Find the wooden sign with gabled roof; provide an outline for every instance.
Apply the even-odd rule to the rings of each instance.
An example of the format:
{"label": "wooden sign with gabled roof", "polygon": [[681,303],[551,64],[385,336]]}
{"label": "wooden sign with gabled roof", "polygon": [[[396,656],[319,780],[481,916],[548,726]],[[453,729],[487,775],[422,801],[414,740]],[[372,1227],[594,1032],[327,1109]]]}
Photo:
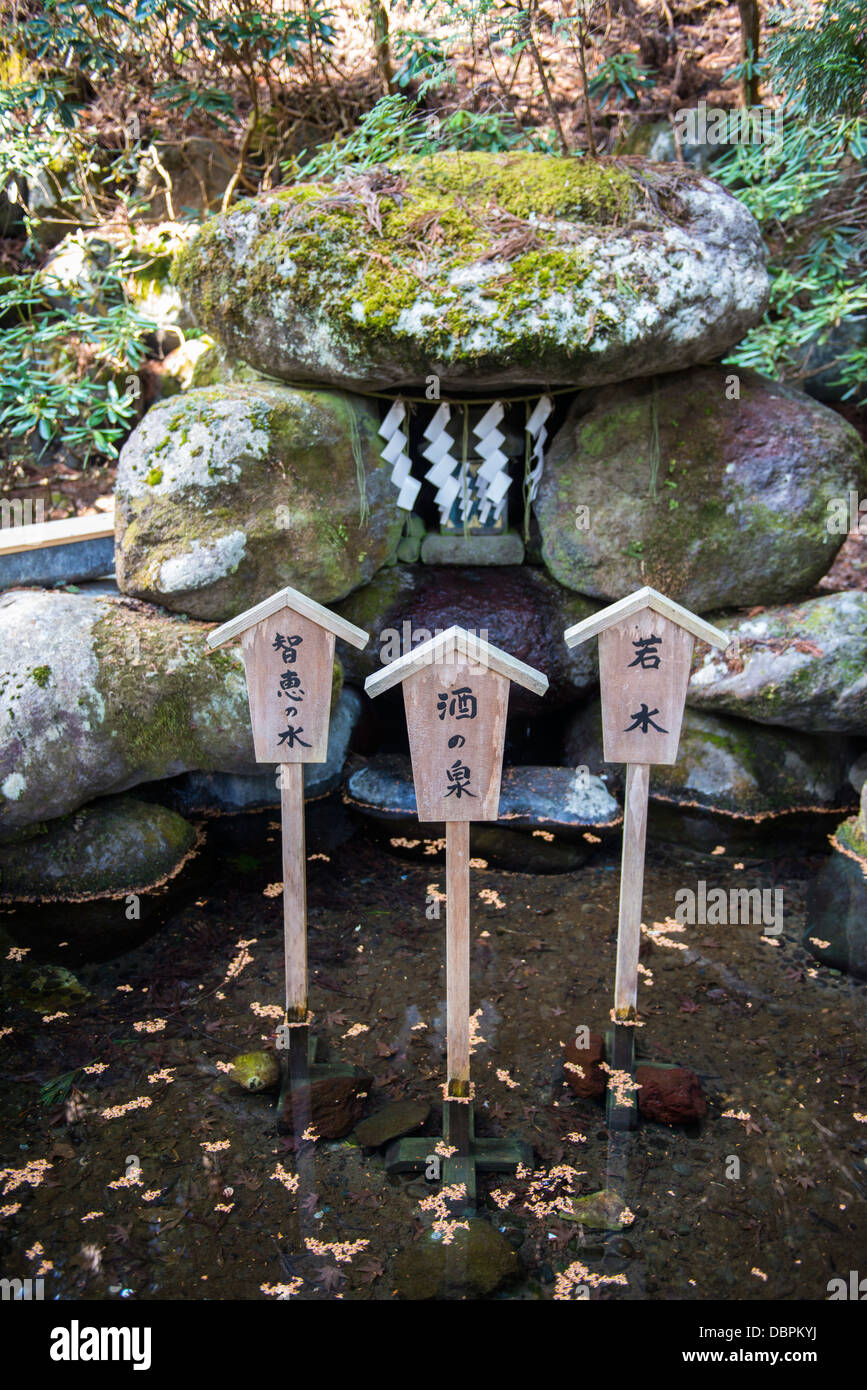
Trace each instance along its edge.
{"label": "wooden sign with gabled roof", "polygon": [[210,632],[207,641],[213,649],[240,638],[245,666],[256,760],[263,762],[323,762],[327,755],[335,638],[339,637],[360,649],[367,644],[368,634],[289,586]]}
{"label": "wooden sign with gabled roof", "polygon": [[[626,763],[623,836],[613,1034],[610,1038],[609,1061],[617,1071],[631,1073],[634,1067],[634,1025],[636,1013],[641,914],[650,765],[676,762],[695,638],[721,648],[729,646],[730,636],[647,585],[565,631],[564,640],[570,648],[598,634],[604,753],[605,761]],[[616,1128],[632,1127],[636,1121],[637,1106],[615,1104],[609,1089],[609,1122]]]}
{"label": "wooden sign with gabled roof", "polygon": [[306,868],[303,763],[326,760],[331,705],[335,638],[340,638],[361,649],[367,644],[368,634],[293,588],[286,587],[209,633],[206,641],[213,650],[240,638],[244,662],[256,760],[282,764],[280,777],[285,957],[285,1046],[280,1048],[284,1084],[280,1104],[282,1116],[299,1136],[309,1126],[309,1114],[296,1103],[298,1095],[309,1095],[310,1066],[315,1062],[316,1042],[308,1037],[308,997],[306,901]]}
{"label": "wooden sign with gabled roof", "polygon": [[717,646],[728,646],[728,635],[650,587],[644,587],[565,631],[564,640],[570,648],[598,634],[605,761],[632,764],[672,764],[676,760],[695,637]]}
{"label": "wooden sign with gabled roof", "polygon": [[547,689],[547,677],[457,625],[432,638],[370,677],[364,685],[372,697],[402,683],[419,820],[445,823],[497,819],[509,685],[512,680],[539,695]]}
{"label": "wooden sign with gabled roof", "polygon": [[[448,1077],[444,1110],[444,1138],[448,1152],[444,1168],[445,1186],[465,1194],[453,1203],[460,1209],[475,1204],[475,1170],[509,1171],[532,1158],[528,1146],[499,1140],[476,1140],[470,1082],[469,823],[498,818],[503,751],[510,681],[541,695],[548,689],[547,676],[456,625],[425,642],[367,679],[365,689],[372,697],[402,683],[419,820],[446,822],[447,1030]],[[390,1147],[385,1164],[392,1173],[427,1169],[431,1141],[406,1139]]]}

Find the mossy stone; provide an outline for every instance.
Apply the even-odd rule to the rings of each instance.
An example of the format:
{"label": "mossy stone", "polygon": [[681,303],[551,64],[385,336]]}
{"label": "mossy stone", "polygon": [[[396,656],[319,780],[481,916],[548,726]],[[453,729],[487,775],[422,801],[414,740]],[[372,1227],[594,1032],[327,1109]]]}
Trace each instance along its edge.
{"label": "mossy stone", "polygon": [[427,1234],[416,1243],[402,1250],[396,1260],[395,1281],[400,1298],[416,1301],[439,1299],[481,1298],[491,1294],[504,1284],[515,1279],[519,1271],[517,1256],[506,1238],[483,1218],[470,1218],[452,1229],[450,1242],[433,1233]]}
{"label": "mossy stone", "polygon": [[576,592],[614,601],[647,583],[699,614],[715,608],[784,602],[805,592],[826,572],[845,537],[828,529],[829,503],[867,484],[867,461],[856,431],[835,413],[794,389],[742,369],[738,372],[739,398],[732,397],[732,372],[713,365],[606,388],[591,401],[579,397],[551,446],[534,508],[542,536],[544,563],[553,577]]}
{"label": "mossy stone", "polygon": [[[192,770],[244,773],[256,772],[243,663],[238,649],[211,651],[206,644],[209,628],[132,600],[40,590],[17,590],[0,597],[0,842],[25,827],[56,819],[96,798]],[[50,665],[50,675],[43,684],[33,678],[33,670]]]}
{"label": "mossy stone", "polygon": [[46,823],[30,838],[0,845],[0,902],[79,902],[101,897],[115,897],[146,890],[171,879],[193,849],[197,839],[195,828],[175,812],[158,805],[123,796],[96,801],[69,815]]}
{"label": "mossy stone", "polygon": [[379,455],[378,416],[370,403],[338,392],[301,391],[263,382],[232,383],[193,390],[151,408],[121,451],[117,484],[116,571],[121,591],[200,618],[219,621],[234,616],[287,584],[328,605],[370,579],[397,549],[403,524],[389,470]]}
{"label": "mossy stone", "polygon": [[811,732],[834,732],[862,736],[867,732],[867,592],[856,590],[828,594],[745,616],[711,615],[711,620],[729,632],[738,649],[736,657],[703,647],[696,655],[687,696],[688,704],[700,710],[737,715],[758,723]]}
{"label": "mossy stone", "polygon": [[722,189],[690,171],[626,160],[586,160],[529,153],[443,152],[429,157],[400,159],[391,166],[288,187],[236,205],[227,215],[212,218],[177,259],[174,277],[200,322],[234,358],[287,381],[333,383],[359,390],[422,384],[433,374],[449,385],[591,384],[685,366],[697,356],[724,352],[761,316],[767,300],[768,280],[759,230],[747,209]]}
{"label": "mossy stone", "polygon": [[[846,738],[815,737],[786,730],[762,727],[745,720],[687,708],[684,714],[676,763],[654,766],[650,787],[651,799],[685,809],[712,811],[721,817],[758,822],[797,812],[825,813],[845,807],[852,799],[846,773],[851,749]],[[564,756],[569,765],[587,765],[591,774],[604,773],[611,788],[623,791],[623,767],[603,762],[601,705],[596,699],[575,715],[567,732]]]}

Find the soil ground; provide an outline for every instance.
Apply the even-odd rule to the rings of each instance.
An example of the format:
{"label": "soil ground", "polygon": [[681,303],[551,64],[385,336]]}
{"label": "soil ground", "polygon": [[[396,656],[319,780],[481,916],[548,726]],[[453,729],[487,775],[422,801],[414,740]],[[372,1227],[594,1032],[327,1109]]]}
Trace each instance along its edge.
{"label": "soil ground", "polygon": [[[802,949],[805,890],[822,859],[734,863],[724,854],[696,859],[651,847],[645,890],[645,921],[652,934],[641,982],[639,1052],[690,1066],[700,1077],[709,1104],[706,1120],[685,1129],[644,1122],[618,1155],[606,1129],[601,1102],[577,1100],[563,1081],[562,1046],[582,1023],[600,1032],[607,1024],[613,985],[619,863],[610,854],[571,874],[539,876],[473,869],[472,995],[479,1035],[473,1058],[478,1133],[522,1137],[535,1147],[533,1175],[481,1179],[481,1204],[519,1252],[522,1275],[500,1298],[546,1300],[558,1295],[557,1275],[577,1263],[591,1275],[593,1299],[826,1299],[828,1279],[860,1266],[867,1238],[867,1058],[862,1037],[866,985],[817,965]],[[397,1253],[422,1235],[432,1216],[422,1205],[433,1189],[421,1178],[387,1176],[381,1154],[364,1154],[350,1138],[293,1152],[294,1139],[277,1135],[274,1095],[246,1093],[225,1074],[232,1055],[271,1045],[280,1014],[282,943],[278,824],[258,815],[209,823],[208,892],[178,911],[159,934],[123,956],[75,971],[91,997],[42,1017],[13,1004],[2,1043],[3,1275],[45,1275],[49,1298],[258,1299],[291,1288],[296,1299],[389,1299],[410,1293],[394,1277]],[[337,1057],[364,1065],[375,1077],[365,1113],[404,1096],[433,1103],[424,1134],[439,1134],[439,1087],[444,1078],[444,922],[425,915],[445,879],[440,856],[420,863],[388,853],[333,800],[309,808],[310,997],[317,1031]],[[762,938],[762,926],[671,927],[675,890],[703,878],[712,886],[784,888],[783,938]],[[554,1199],[614,1185],[636,1219],[619,1233],[586,1232],[558,1214]],[[40,1104],[41,1087],[76,1068],[66,1099]],[[21,960],[63,960],[63,948],[46,946]],[[336,1246],[361,1241],[350,1259],[337,1259]],[[298,1192],[288,1191],[279,1174],[299,1172]],[[140,1181],[126,1184],[131,1155],[139,1161]]]}

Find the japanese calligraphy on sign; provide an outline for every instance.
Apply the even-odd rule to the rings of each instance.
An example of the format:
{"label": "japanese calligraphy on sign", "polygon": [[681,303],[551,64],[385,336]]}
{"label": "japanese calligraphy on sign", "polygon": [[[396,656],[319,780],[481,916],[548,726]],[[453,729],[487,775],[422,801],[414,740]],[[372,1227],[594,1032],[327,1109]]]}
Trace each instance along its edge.
{"label": "japanese calligraphy on sign", "polygon": [[419,821],[489,820],[497,818],[509,683],[508,678],[455,652],[446,661],[431,664],[406,678],[403,687]]}
{"label": "japanese calligraphy on sign", "polygon": [[603,708],[604,761],[627,763],[672,764],[676,759],[694,640],[692,633],[647,606],[599,633],[599,655]]}
{"label": "japanese calligraphy on sign", "polygon": [[241,639],[246,673],[256,759],[267,762],[320,762],[326,758],[335,639],[333,633],[286,606],[244,632]]}

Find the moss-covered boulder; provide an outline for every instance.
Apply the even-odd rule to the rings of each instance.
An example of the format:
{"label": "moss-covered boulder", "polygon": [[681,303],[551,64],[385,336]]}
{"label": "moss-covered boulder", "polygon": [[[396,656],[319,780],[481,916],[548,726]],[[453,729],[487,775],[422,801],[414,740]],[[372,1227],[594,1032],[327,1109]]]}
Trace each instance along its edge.
{"label": "moss-covered boulder", "polygon": [[[649,794],[654,804],[647,831],[654,838],[687,843],[696,848],[711,850],[722,842],[730,853],[739,855],[764,849],[773,839],[803,832],[819,844],[826,830],[852,802],[853,794],[847,775],[852,746],[846,738],[812,738],[804,734],[761,727],[744,720],[687,709],[684,715],[677,762],[653,767]],[[571,766],[586,766],[591,776],[600,775],[614,792],[622,794],[624,768],[603,762],[601,704],[596,700],[577,713],[569,726],[564,757]]]}
{"label": "moss-covered boulder", "polygon": [[807,898],[807,924],[802,944],[822,963],[867,980],[867,808],[863,795],[861,814],[840,824],[831,838],[832,853],[810,886]]}
{"label": "moss-covered boulder", "polygon": [[397,493],[379,453],[378,418],[371,404],[336,392],[300,391],[268,384],[234,383],[189,391],[150,410],[122,448],[117,481],[116,571],[121,591],[203,619],[229,619],[288,583],[327,605],[369,580],[398,547],[404,516],[396,507]]}
{"label": "moss-covered boulder", "polygon": [[197,845],[196,829],[178,814],[166,807],[123,796],[98,800],[69,815],[39,825],[29,834],[0,845],[0,902],[82,902],[97,898],[115,898],[148,890],[165,883],[177,873]]}
{"label": "moss-covered boulder", "polygon": [[558,582],[582,593],[611,601],[647,583],[696,612],[721,607],[783,602],[806,591],[826,572],[845,537],[829,527],[829,504],[867,483],[867,464],[857,432],[836,414],[796,390],[748,371],[709,366],[645,381],[630,381],[577,400],[551,446],[535,507],[543,542],[543,560]]}
{"label": "moss-covered boulder", "polygon": [[266,383],[273,380],[236,359],[231,359],[218,342],[206,335],[202,335],[196,342],[203,347],[196,361],[191,374],[190,386],[200,388],[233,383]]}
{"label": "moss-covered boulder", "polygon": [[861,736],[867,735],[867,591],[844,591],[740,617],[714,617],[714,621],[738,640],[736,654],[702,648],[695,660],[686,702],[697,709],[740,715],[752,721],[808,731],[833,731]]}
{"label": "moss-covered boulder", "polygon": [[394,1280],[400,1299],[414,1301],[484,1298],[504,1284],[514,1280],[520,1271],[517,1255],[505,1236],[485,1219],[473,1217],[459,1220],[450,1233],[447,1243],[438,1231],[428,1232],[416,1242],[403,1248],[396,1259]]}
{"label": "moss-covered boulder", "polygon": [[256,771],[242,658],[236,649],[211,652],[204,642],[208,628],[135,601],[38,590],[17,590],[0,596],[0,839],[38,821],[53,820],[97,797],[195,769],[247,773]]}
{"label": "moss-covered boulder", "polygon": [[593,161],[526,153],[442,153],[317,183],[304,183],[259,196],[206,223],[193,244],[179,255],[174,277],[200,323],[235,355],[258,369],[293,382],[327,382],[362,389],[423,384],[431,373],[448,385],[597,384],[685,366],[725,352],[762,316],[769,292],[764,250],[755,220],[739,201],[692,170],[623,159]]}
{"label": "moss-covered boulder", "polygon": [[[348,650],[342,653],[347,678],[360,685],[372,673],[439,631],[456,624],[477,632],[488,641],[547,674],[550,684],[544,700],[548,706],[565,704],[597,685],[598,673],[595,642],[567,649],[562,640],[562,631],[596,611],[597,605],[552,581],[541,569],[529,566],[506,566],[493,569],[398,564],[381,571],[374,579],[336,607],[341,615],[375,636],[364,651]],[[509,708],[512,715],[544,715],[538,697],[512,685]]]}
{"label": "moss-covered boulder", "polygon": [[[280,806],[281,797],[280,783],[274,765],[260,765],[259,770],[248,774],[194,771],[172,780],[160,788],[160,797],[184,815],[245,812]],[[361,715],[364,701],[360,691],[343,686],[332,705],[326,761],[302,764],[305,801],[314,801],[326,797],[340,785],[348,757],[350,740]]]}

